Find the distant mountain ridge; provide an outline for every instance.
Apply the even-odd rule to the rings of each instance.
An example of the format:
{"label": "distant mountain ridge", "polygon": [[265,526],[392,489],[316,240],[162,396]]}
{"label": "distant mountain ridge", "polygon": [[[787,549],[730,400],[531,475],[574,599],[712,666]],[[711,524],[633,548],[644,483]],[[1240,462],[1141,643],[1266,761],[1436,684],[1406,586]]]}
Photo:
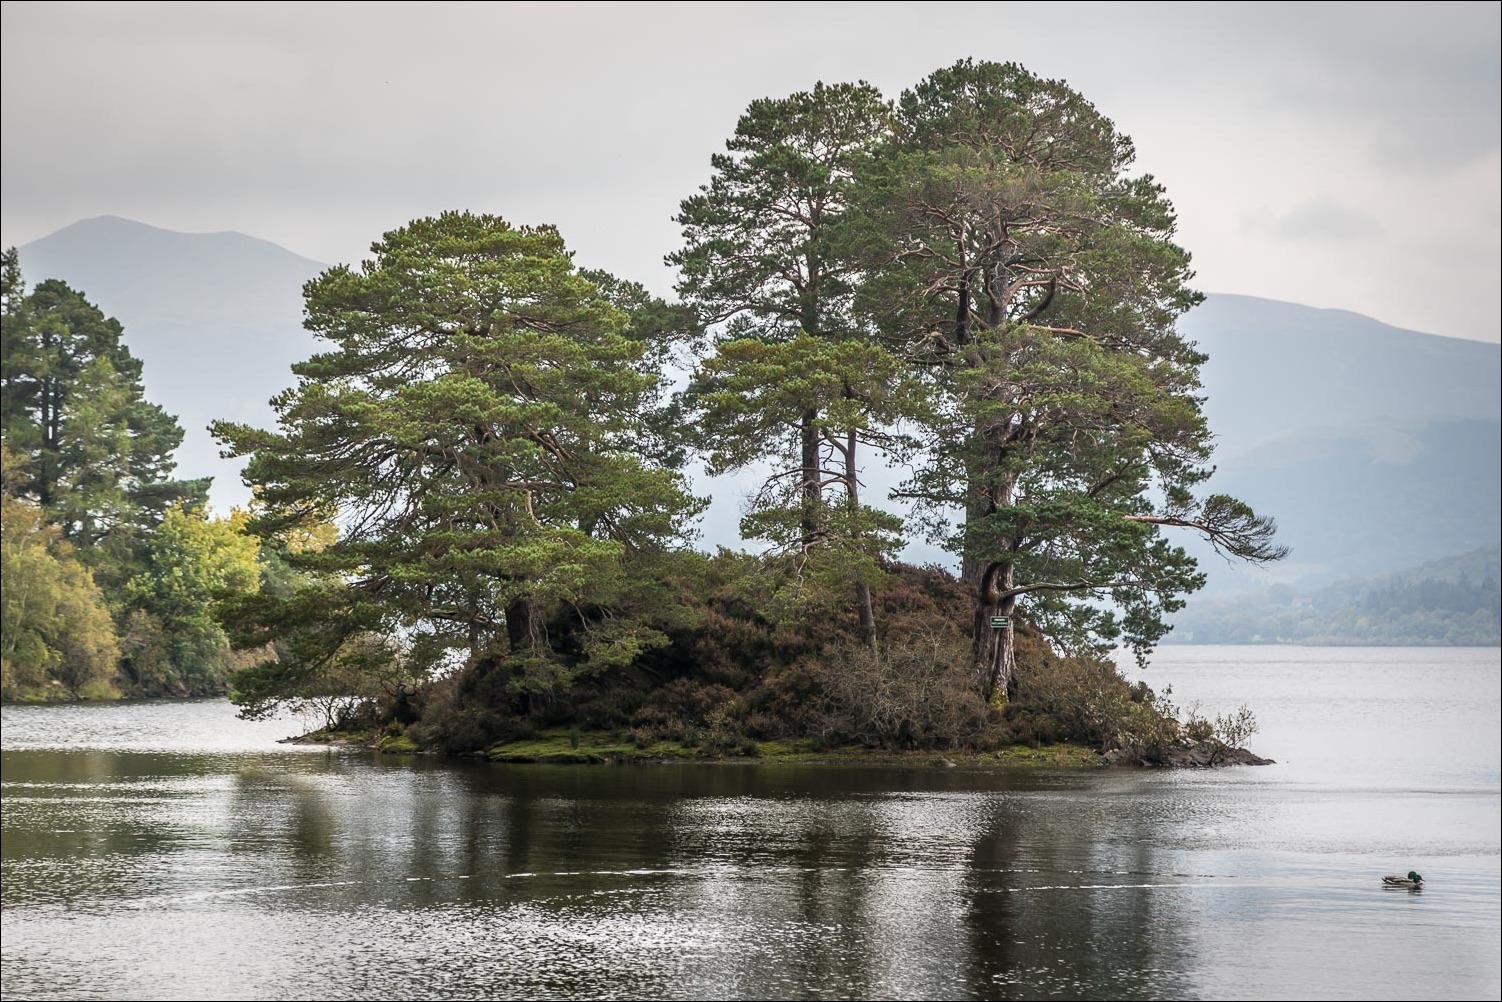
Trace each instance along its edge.
{"label": "distant mountain ridge", "polygon": [[140,320],[204,321],[200,307],[209,301],[227,313],[223,320],[250,323],[282,323],[288,320],[287,302],[295,305],[289,318],[301,330],[301,285],[328,266],[298,255],[272,242],[233,231],[182,233],[111,216],[100,216],[75,223],[20,248],[29,283],[56,276],[90,294],[108,298],[110,314],[141,313]]}
{"label": "distant mountain ridge", "polygon": [[1236,495],[1278,520],[1281,541],[1294,551],[1285,563],[1264,569],[1225,564],[1204,546],[1191,545],[1210,577],[1208,596],[1258,590],[1273,581],[1296,581],[1313,588],[1356,575],[1383,574],[1439,556],[1496,543],[1502,500],[1502,349],[1497,345],[1403,330],[1348,311],[1317,309],[1247,296],[1216,294],[1183,318],[1180,329],[1210,357],[1202,371],[1207,416],[1217,439],[1217,473],[1209,488]]}
{"label": "distant mountain ridge", "polygon": [[1322,429],[1263,445],[1225,460],[1211,484],[1278,518],[1280,539],[1294,550],[1284,563],[1267,568],[1232,567],[1205,553],[1201,561],[1211,575],[1211,593],[1254,590],[1274,581],[1296,581],[1309,588],[1350,577],[1384,574],[1442,556],[1489,545],[1499,540],[1498,515],[1502,494],[1502,423],[1481,419],[1418,418],[1400,423],[1390,419],[1351,429]]}
{"label": "distant mountain ridge", "polygon": [[[1201,548],[1212,595],[1260,589],[1275,581],[1295,581],[1312,588],[1354,575],[1379,574],[1498,541],[1502,353],[1500,346],[1398,329],[1352,312],[1318,309],[1242,295],[1214,294],[1182,320],[1181,330],[1210,356],[1203,370],[1207,415],[1218,440],[1217,473],[1207,488],[1238,495],[1275,517],[1293,554],[1287,563],[1263,571],[1233,568]],[[221,459],[205,427],[217,417],[268,425],[273,416],[267,401],[292,382],[289,366],[315,351],[315,339],[302,328],[302,285],[326,267],[274,244],[238,233],[185,234],[108,216],[81,221],[19,249],[25,279],[63,278],[123,322],[126,342],[144,363],[147,396],[178,415],[188,434],[178,456],[182,476],[215,476],[213,499],[220,511],[247,497],[234,463]],[[737,545],[734,489],[721,490],[718,483],[704,543]],[[872,470],[874,487],[897,478]]]}

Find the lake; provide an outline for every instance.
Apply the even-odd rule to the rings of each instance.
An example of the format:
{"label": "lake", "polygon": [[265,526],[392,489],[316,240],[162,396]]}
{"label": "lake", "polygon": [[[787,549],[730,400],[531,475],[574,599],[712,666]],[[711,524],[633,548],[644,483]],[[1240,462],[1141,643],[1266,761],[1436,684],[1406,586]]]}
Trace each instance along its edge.
{"label": "lake", "polygon": [[[1501,871],[1499,650],[1170,647],[1140,676],[1209,717],[1246,702],[1262,726],[1250,746],[1279,765],[1195,772],[906,769],[754,765],[509,766],[277,745],[298,722],[241,723],[226,702],[204,701],[3,708],[1,725],[0,985],[6,998],[702,997],[715,998],[1499,998]],[[1380,875],[1415,869],[1428,879],[1422,892],[1383,889]]]}

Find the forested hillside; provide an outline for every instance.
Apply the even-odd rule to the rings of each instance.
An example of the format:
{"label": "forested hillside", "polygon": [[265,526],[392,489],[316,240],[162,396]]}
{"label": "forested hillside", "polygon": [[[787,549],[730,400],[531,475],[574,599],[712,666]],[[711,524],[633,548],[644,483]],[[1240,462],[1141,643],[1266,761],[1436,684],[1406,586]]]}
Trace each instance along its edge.
{"label": "forested hillside", "polygon": [[1446,646],[1493,646],[1502,643],[1499,601],[1502,549],[1492,546],[1387,576],[1347,580],[1305,593],[1284,584],[1234,598],[1196,602],[1178,617],[1178,624],[1169,641],[1183,643],[1295,643],[1319,645]]}

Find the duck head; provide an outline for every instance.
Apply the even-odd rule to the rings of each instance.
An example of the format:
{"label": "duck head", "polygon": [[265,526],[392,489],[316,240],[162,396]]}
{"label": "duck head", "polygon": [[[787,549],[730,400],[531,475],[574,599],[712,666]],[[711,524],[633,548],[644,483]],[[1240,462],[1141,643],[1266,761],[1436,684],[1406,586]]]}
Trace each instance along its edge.
{"label": "duck head", "polygon": [[1410,870],[1406,877],[1415,884],[1419,884],[1423,883],[1423,877],[1416,872]]}

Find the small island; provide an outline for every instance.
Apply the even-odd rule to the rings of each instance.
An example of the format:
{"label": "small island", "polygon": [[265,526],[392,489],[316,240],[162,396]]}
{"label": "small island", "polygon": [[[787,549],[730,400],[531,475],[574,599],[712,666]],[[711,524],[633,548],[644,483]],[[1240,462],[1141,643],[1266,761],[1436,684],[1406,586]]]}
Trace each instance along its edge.
{"label": "small island", "polygon": [[[1132,142],[1075,90],[1014,65],[965,60],[935,72],[894,103],[866,84],[835,84],[750,104],[703,187],[680,203],[677,299],[578,263],[557,230],[459,210],[413,221],[381,236],[361,265],[332,267],[305,286],[305,325],[324,349],[294,367],[271,429],[218,421],[213,430],[255,494],[249,509],[214,519],[203,510],[206,482],[170,479],[180,427],[142,395],[141,367],[120,342],[121,328],[61,281],[25,293],[14,251],[6,255],[5,696],[228,693],[248,717],[319,706],[328,738],[365,741],[387,752],[432,751],[513,761],[920,755],[944,761],[1121,761],[1174,766],[1256,760],[1238,748],[1256,727],[1249,710],[1208,722],[1121,678],[1107,652],[1123,646],[1145,659],[1203,576],[1177,540],[1196,535],[1233,560],[1280,560],[1272,519],[1208,488],[1212,440],[1197,394],[1201,356],[1174,325],[1199,299],[1164,190],[1134,169]],[[738,480],[748,552],[696,550],[691,468]],[[942,542],[958,569],[903,565],[898,555],[915,538]],[[901,474],[881,498],[866,480],[875,469]],[[20,578],[45,585],[10,600]]]}

